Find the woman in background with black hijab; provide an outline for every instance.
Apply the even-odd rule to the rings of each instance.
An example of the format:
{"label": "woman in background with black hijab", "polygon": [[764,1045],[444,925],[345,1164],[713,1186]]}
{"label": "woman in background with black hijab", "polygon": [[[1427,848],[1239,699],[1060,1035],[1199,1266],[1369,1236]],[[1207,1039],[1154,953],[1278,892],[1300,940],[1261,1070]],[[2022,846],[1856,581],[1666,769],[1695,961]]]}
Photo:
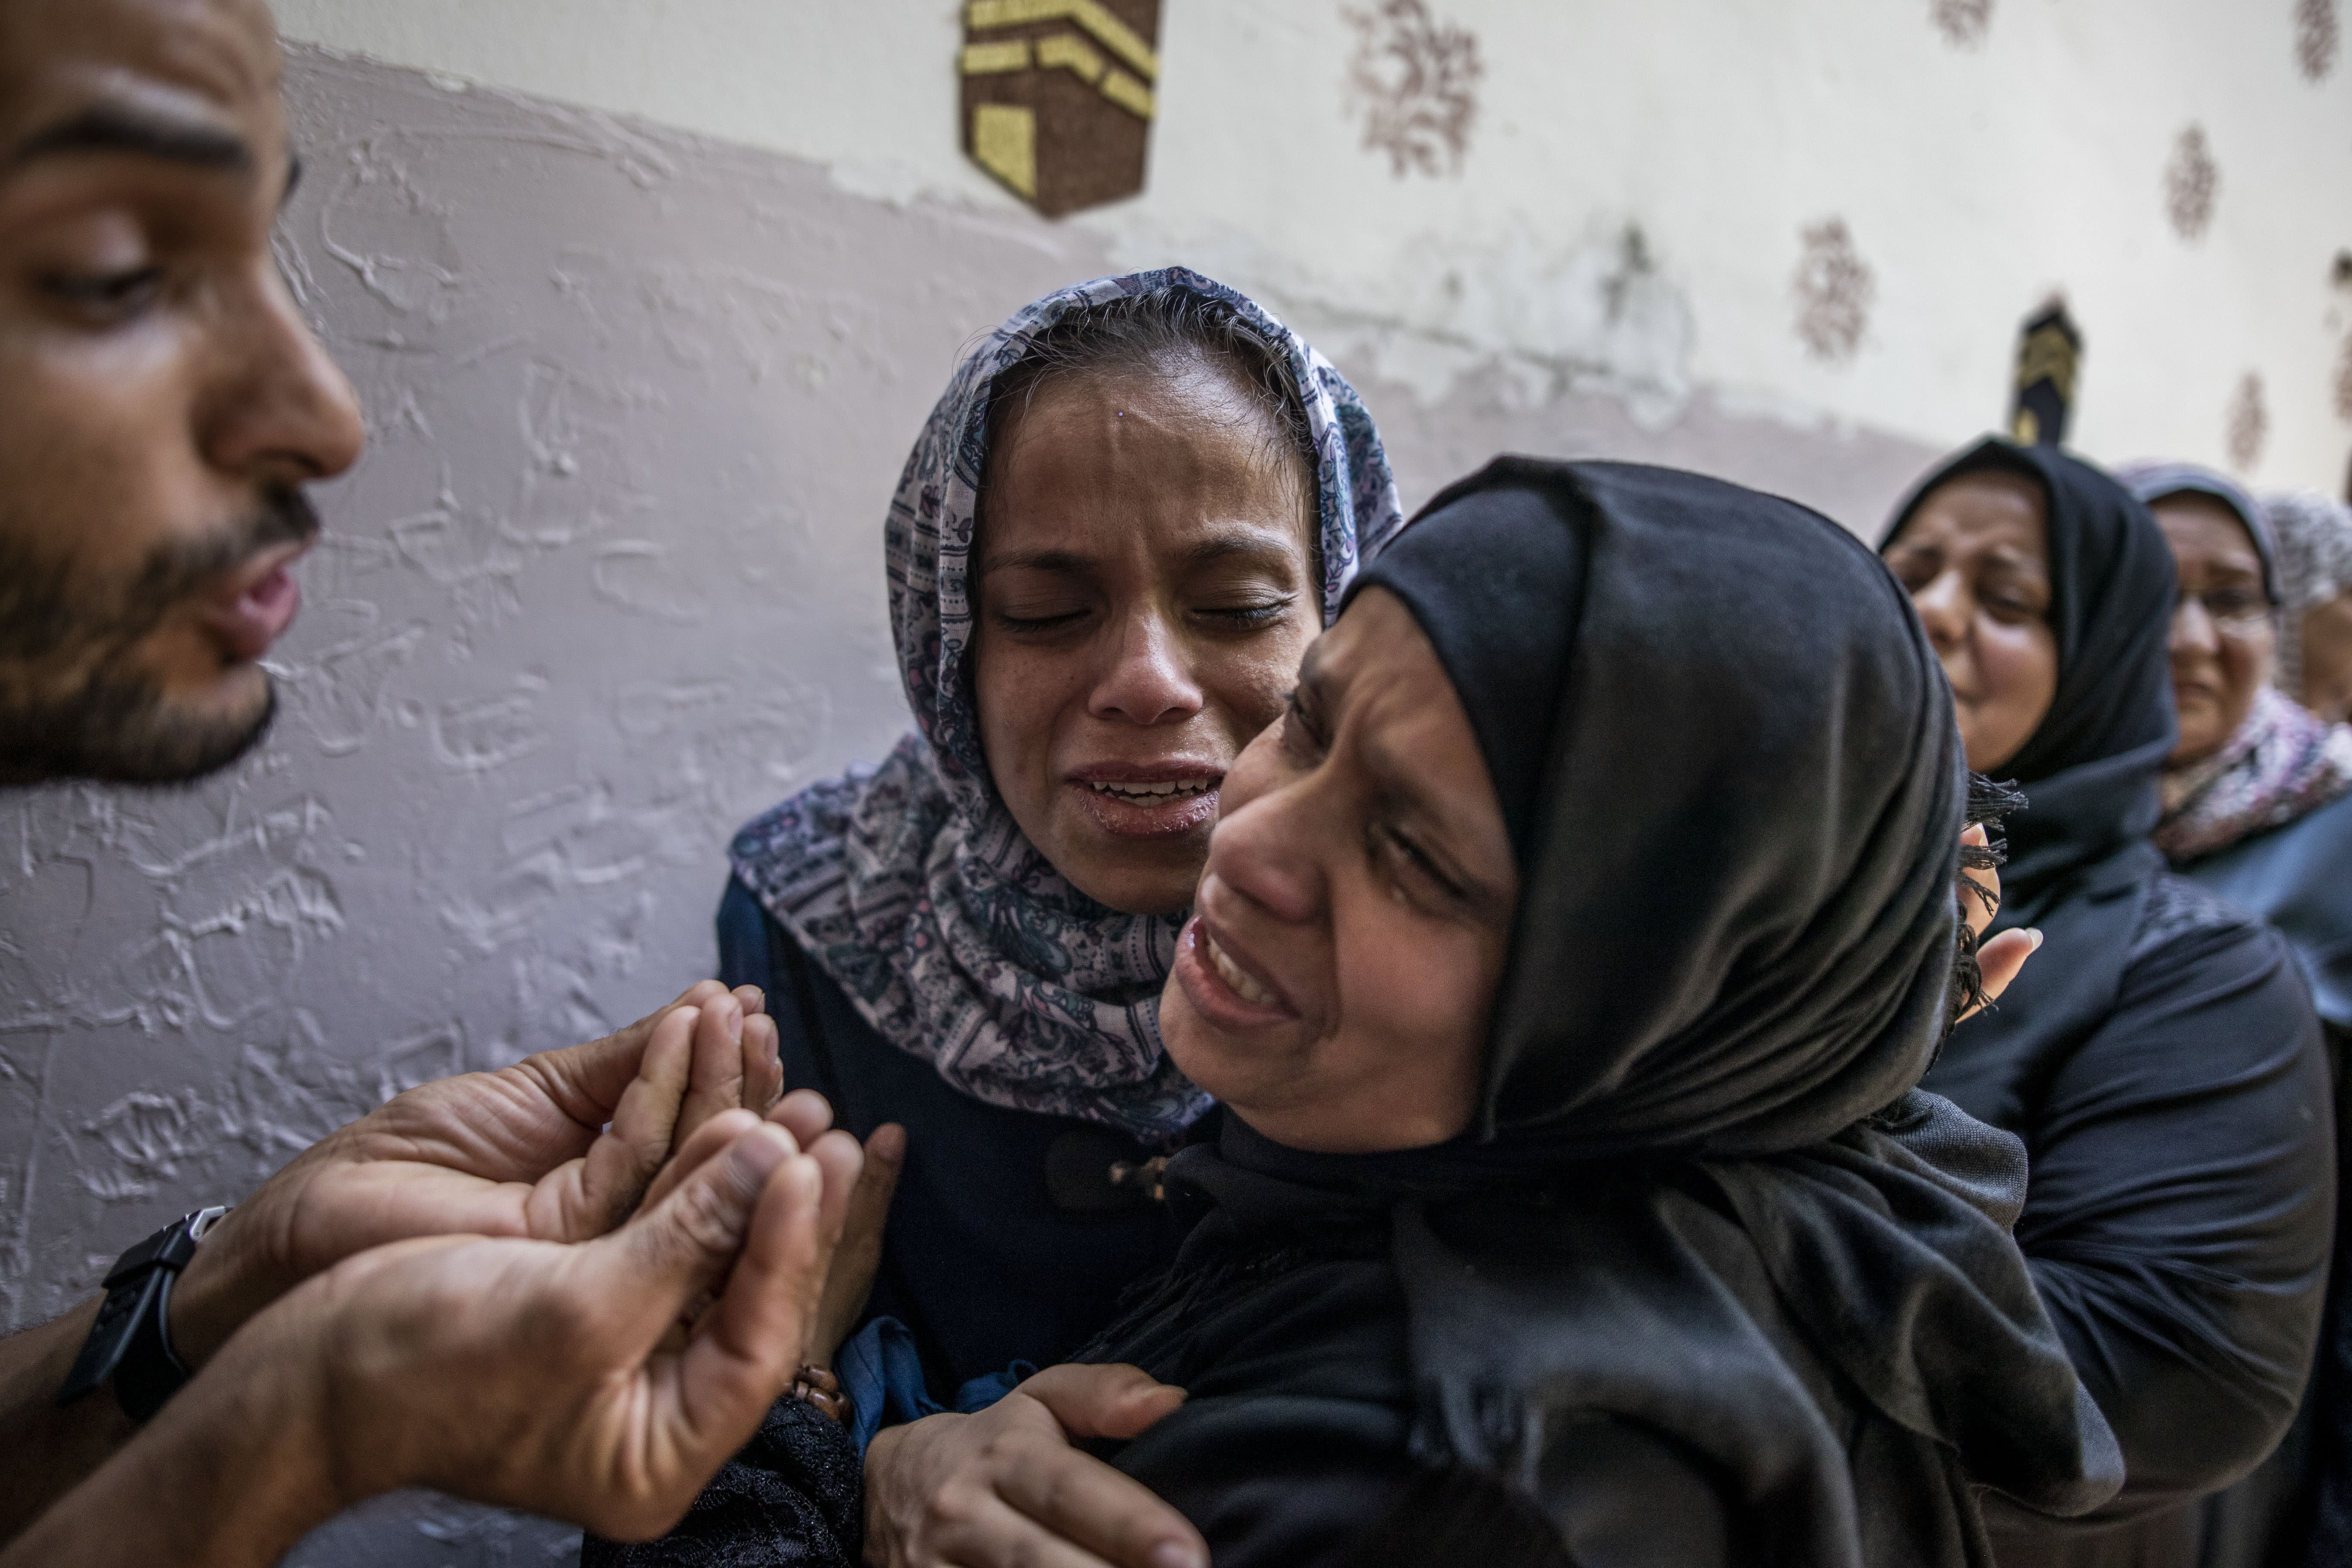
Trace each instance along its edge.
{"label": "woman in background with black hijab", "polygon": [[1444,1561],[1466,1534],[1481,1562],[1574,1562],[1588,1568],[1987,1563],[1975,1487],[2060,1512],[2096,1507],[2120,1480],[2111,1436],[2075,1378],[2008,1232],[2025,1179],[2018,1142],[1912,1091],[1953,1016],[1960,946],[1952,881],[1967,778],[1946,684],[1895,584],[1843,530],[1788,502],[1664,469],[1506,459],[1447,492],[1359,578],[1347,611],[1309,654],[1288,713],[1238,759],[1161,1015],[1171,1056],[1229,1110],[1220,1142],[1181,1151],[1168,1167],[1174,1199],[1199,1215],[1175,1267],[1085,1358],[1135,1363],[1191,1395],[1115,1459],[1199,1523],[1221,1567]]}
{"label": "woman in background with black hijab", "polygon": [[2060,1523],[1995,1506],[1987,1510],[2001,1567],[2197,1564],[2201,1515],[2190,1503],[2251,1470],[2286,1432],[2310,1364],[2327,1268],[2335,1193],[2328,1086],[2318,1031],[2290,952],[2275,933],[2168,872],[2147,837],[2158,819],[2158,777],[2176,741],[2167,646],[2177,586],[2168,543],[2142,506],[2105,474],[2053,449],[1986,441],[1936,473],[1898,514],[1883,551],[1913,600],[1952,682],[1970,767],[2020,784],[2029,805],[2011,818],[2000,928],[2038,927],[2049,946],[1992,1012],[1958,1027],[1925,1086],[2026,1141],[2033,1183],[2016,1236],[2071,1356],[2121,1444],[2128,1478],[2121,1497],[2092,1519]]}

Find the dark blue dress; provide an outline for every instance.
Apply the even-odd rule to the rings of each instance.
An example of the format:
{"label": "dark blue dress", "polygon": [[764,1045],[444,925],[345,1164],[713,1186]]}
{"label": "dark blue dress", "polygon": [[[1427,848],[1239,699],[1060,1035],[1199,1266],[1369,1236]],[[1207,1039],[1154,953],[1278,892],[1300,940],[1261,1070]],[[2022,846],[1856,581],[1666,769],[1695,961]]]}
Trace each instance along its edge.
{"label": "dark blue dress", "polygon": [[1043,1366],[1062,1360],[1109,1321],[1125,1287],[1171,1261],[1179,1238],[1163,1205],[1125,1202],[1105,1183],[1102,1209],[1079,1206],[1091,1194],[1048,1183],[1049,1159],[1106,1170],[1116,1161],[1139,1163],[1155,1152],[1112,1131],[1083,1121],[998,1107],[972,1099],[943,1081],[931,1064],[887,1042],[739,880],[730,880],[718,914],[720,979],[729,985],[760,985],[778,1027],[786,1088],[814,1087],[834,1104],[837,1123],[863,1139],[888,1121],[907,1128],[908,1150],[866,1318],[894,1317],[913,1331],[933,1388],[946,1391],[1019,1360]]}

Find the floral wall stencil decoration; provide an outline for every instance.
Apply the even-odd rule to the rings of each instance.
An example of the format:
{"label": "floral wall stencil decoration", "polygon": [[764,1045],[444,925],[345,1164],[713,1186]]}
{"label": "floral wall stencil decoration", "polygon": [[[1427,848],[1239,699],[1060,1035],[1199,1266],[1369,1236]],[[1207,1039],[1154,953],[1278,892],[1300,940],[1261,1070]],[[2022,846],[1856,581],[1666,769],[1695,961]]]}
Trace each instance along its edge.
{"label": "floral wall stencil decoration", "polygon": [[1832,364],[1848,363],[1855,356],[1866,329],[1875,291],[1875,275],[1860,256],[1844,219],[1833,216],[1801,230],[1801,250],[1791,289],[1797,304],[1796,332],[1811,356]]}
{"label": "floral wall stencil decoration", "polygon": [[2195,241],[2202,237],[2211,223],[2218,196],[2220,172],[2202,126],[2194,122],[2179,132],[2163,178],[2167,214],[2174,230],[2183,240]]}
{"label": "floral wall stencil decoration", "polygon": [[1484,73],[1476,38],[1468,29],[1438,21],[1423,0],[1381,0],[1370,12],[1343,8],[1342,15],[1358,34],[1358,45],[1348,69],[1349,96],[1364,119],[1362,148],[1389,155],[1393,175],[1459,174],[1478,110],[1476,87]]}
{"label": "floral wall stencil decoration", "polygon": [[1977,47],[1984,42],[1989,33],[1993,0],[1930,0],[1931,20],[1948,43],[1957,47]]}
{"label": "floral wall stencil decoration", "polygon": [[1144,185],[1150,127],[1156,112],[1158,0],[970,0],[964,8],[965,43],[960,58],[963,150],[980,166],[1045,216],[1052,216],[1136,195]]}
{"label": "floral wall stencil decoration", "polygon": [[2229,404],[2225,429],[2225,448],[2231,467],[2242,473],[2252,471],[2261,459],[2270,426],[2263,379],[2258,372],[2249,371],[2241,378]]}
{"label": "floral wall stencil decoration", "polygon": [[[2352,424],[2352,331],[2347,331],[2340,346],[2333,373],[2331,391],[2333,411],[2339,419]],[[2336,252],[2330,269],[2330,282],[2340,295],[2352,297],[2352,247]],[[2329,313],[2331,327],[2342,318],[2332,309]],[[2352,491],[2347,491],[2347,500],[2352,500]]]}
{"label": "floral wall stencil decoration", "polygon": [[2341,41],[2336,0],[2297,0],[2294,15],[2296,63],[2303,76],[2311,82],[2320,82],[2331,74],[2338,56]]}

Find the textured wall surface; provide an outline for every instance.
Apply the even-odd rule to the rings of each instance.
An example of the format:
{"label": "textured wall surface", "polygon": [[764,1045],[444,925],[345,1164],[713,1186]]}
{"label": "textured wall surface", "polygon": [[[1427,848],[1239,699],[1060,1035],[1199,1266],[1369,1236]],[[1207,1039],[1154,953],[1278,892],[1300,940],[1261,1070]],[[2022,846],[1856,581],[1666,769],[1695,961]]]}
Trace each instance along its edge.
{"label": "textured wall surface", "polygon": [[[283,226],[283,265],[368,406],[371,447],[356,472],[320,492],[328,538],[300,569],[307,607],[277,656],[285,708],[271,741],[230,774],[182,793],[59,788],[0,793],[0,1321],[39,1321],[89,1289],[120,1249],[185,1208],[234,1198],[317,1136],[413,1082],[603,1033],[709,972],[725,840],[736,823],[802,782],[884,750],[905,722],[884,619],[879,521],[908,444],[961,345],[1032,296],[1108,266],[1098,238],[1010,212],[850,195],[813,164],[301,49],[289,84],[308,173]],[[1498,448],[1656,457],[1713,468],[1803,497],[1866,526],[1930,454],[1921,446],[1825,426],[1801,429],[1696,390],[1666,418],[1534,359],[1445,366],[1443,396],[1406,391],[1397,339],[1336,321],[1332,342],[1391,432],[1408,505]],[[427,1498],[373,1504],[313,1540],[297,1561],[401,1567],[537,1563],[569,1552],[565,1531]],[[1610,253],[1627,312],[1652,309],[1638,254]]]}
{"label": "textured wall surface", "polygon": [[[2051,289],[2066,290],[2090,341],[2078,441],[2106,461],[2158,453],[2235,466],[2263,484],[2341,486],[2352,441],[2352,268],[2334,264],[2352,245],[2352,61],[2342,38],[2352,0],[1166,0],[1149,183],[1142,196],[1070,219],[1132,265],[1180,254],[1288,306],[1375,325],[1396,342],[1391,368],[1423,395],[1443,391],[1457,365],[1495,356],[1644,391],[1655,410],[1710,385],[1953,447],[2000,418],[2017,324]],[[273,0],[289,35],[811,158],[851,188],[1008,209],[1014,202],[958,151],[955,0]],[[1604,286],[1624,232],[1644,237],[1649,306],[1630,314]]]}

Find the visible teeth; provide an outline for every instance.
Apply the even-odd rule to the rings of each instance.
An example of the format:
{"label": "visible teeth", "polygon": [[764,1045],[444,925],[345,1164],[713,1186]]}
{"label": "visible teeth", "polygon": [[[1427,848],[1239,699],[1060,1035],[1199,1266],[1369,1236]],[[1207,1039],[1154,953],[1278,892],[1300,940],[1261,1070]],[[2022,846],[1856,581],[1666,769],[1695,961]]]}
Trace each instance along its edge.
{"label": "visible teeth", "polygon": [[1212,939],[1202,932],[1202,941],[1215,969],[1227,984],[1246,1001],[1260,1005],[1271,1005],[1276,999],[1274,995],[1260,985],[1228,958]]}
{"label": "visible teeth", "polygon": [[1200,795],[1213,787],[1213,780],[1199,779],[1125,784],[1093,783],[1090,786],[1098,794],[1133,800]]}

